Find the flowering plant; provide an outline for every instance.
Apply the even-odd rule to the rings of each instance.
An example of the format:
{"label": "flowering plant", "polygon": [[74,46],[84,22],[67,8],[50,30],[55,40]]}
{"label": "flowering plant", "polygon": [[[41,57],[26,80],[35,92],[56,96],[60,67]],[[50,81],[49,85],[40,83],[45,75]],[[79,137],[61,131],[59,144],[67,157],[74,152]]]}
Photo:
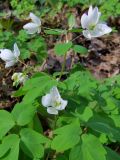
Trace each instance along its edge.
{"label": "flowering plant", "polygon": [[[70,51],[76,54],[87,55],[88,51],[83,45],[73,43],[74,39],[70,40],[68,35],[77,31],[81,32],[85,38],[90,39],[99,37],[109,33],[113,30],[104,23],[99,21],[101,14],[96,6],[94,9],[91,5],[88,10],[88,14],[84,13],[81,18],[81,28],[73,28],[74,26],[69,20],[69,29],[51,29],[42,26],[40,18],[30,12],[30,18],[32,21],[25,24],[21,33],[15,40],[18,40],[20,45],[19,50],[16,43],[14,45],[14,50],[12,51],[8,49],[1,49],[0,57],[5,63],[5,68],[13,66],[19,62],[24,66],[22,72],[13,73],[12,79],[13,81],[13,86],[17,86],[18,90],[13,93],[11,97],[17,97],[18,104],[16,103],[11,112],[4,110],[0,110],[0,138],[1,142],[0,147],[0,160],[32,160],[69,160],[119,160],[120,156],[110,148],[110,144],[117,142],[118,144],[120,141],[120,122],[119,124],[120,116],[120,111],[119,107],[120,99],[120,75],[108,79],[104,79],[104,83],[97,80],[85,69],[78,69],[78,66],[71,64],[70,73],[65,72],[66,62],[66,58]],[[43,53],[45,53],[45,43],[41,36],[42,35],[41,28],[43,29],[45,34],[49,34],[57,36],[62,35],[65,40],[64,44],[63,42],[55,44],[54,50],[57,56],[63,57],[63,60],[60,72],[50,75],[48,71],[43,69],[45,65],[46,59],[44,59]],[[43,62],[41,66],[30,66],[24,62],[30,57],[22,58],[23,53],[27,50],[29,50],[31,54],[27,52],[29,55],[36,55],[37,59]],[[41,34],[32,35],[41,32]],[[21,43],[25,41],[24,45]]]}

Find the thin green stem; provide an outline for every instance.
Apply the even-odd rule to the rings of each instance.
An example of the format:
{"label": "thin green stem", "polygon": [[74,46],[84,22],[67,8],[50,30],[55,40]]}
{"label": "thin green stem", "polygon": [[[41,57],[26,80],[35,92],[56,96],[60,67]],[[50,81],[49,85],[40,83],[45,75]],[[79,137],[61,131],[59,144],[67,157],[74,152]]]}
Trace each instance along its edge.
{"label": "thin green stem", "polygon": [[[66,63],[66,59],[67,53],[65,53],[63,62],[61,72],[58,80],[60,80],[64,72]],[[66,43],[68,43],[68,38],[66,33]]]}
{"label": "thin green stem", "polygon": [[56,125],[58,118],[58,117],[59,116],[55,115],[54,124],[53,129],[55,130],[56,129]]}
{"label": "thin green stem", "polygon": [[[62,32],[56,29],[51,28],[42,26],[42,28],[55,31],[57,32],[61,32],[60,33]],[[64,30],[65,29],[60,29],[60,30]],[[67,30],[65,30],[65,31],[66,31]]]}
{"label": "thin green stem", "polygon": [[64,58],[61,71],[59,78],[59,80],[60,80],[63,74],[65,69],[66,60],[67,52],[64,56]]}

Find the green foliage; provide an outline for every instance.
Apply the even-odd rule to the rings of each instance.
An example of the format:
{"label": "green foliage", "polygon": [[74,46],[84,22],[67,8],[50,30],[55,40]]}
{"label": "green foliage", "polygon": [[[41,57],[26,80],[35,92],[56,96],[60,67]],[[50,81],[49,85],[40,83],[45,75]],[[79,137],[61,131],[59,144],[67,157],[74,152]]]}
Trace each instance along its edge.
{"label": "green foliage", "polygon": [[68,92],[69,90],[74,91],[76,91],[76,93],[81,94],[81,95],[86,97],[91,95],[92,94],[92,90],[96,88],[97,87],[97,83],[98,83],[91,75],[89,72],[84,71],[80,72],[82,71],[78,71],[70,75],[66,81],[65,79],[65,82],[67,86]]}
{"label": "green foliage", "polygon": [[110,17],[112,16],[116,17],[120,15],[120,5],[119,0],[83,0],[85,1],[81,0],[62,0],[62,3],[66,3],[66,4],[70,6],[68,7],[73,7],[79,5],[80,5],[84,8],[88,8],[91,4],[94,6],[100,6],[100,9],[102,13],[102,19],[106,20]]}
{"label": "green foliage", "polygon": [[20,49],[20,54],[21,52],[20,57],[23,60],[30,58],[33,54],[36,57],[39,63],[42,63],[44,58],[47,56],[47,52],[46,45],[44,38],[43,38],[40,36],[36,38],[33,37],[31,40],[31,37],[25,32],[27,31],[22,30],[21,29],[17,35],[16,35],[13,33],[8,31],[4,32],[1,31],[0,34],[0,48],[11,48],[9,49],[13,50],[13,45],[16,41],[18,45],[18,46]]}
{"label": "green foliage", "polygon": [[54,50],[55,48],[55,53],[59,55],[63,55],[67,53],[67,52],[72,46],[72,42],[70,42],[66,43],[56,44]]}
{"label": "green foliage", "polygon": [[[69,77],[62,83],[57,81],[50,76],[44,73],[37,73],[30,79],[25,83],[23,87],[18,90],[14,95],[19,96],[24,95],[21,103],[15,105],[13,110],[11,114],[6,111],[1,111],[1,132],[6,125],[6,121],[9,126],[2,135],[3,139],[0,148],[0,156],[5,158],[14,156],[15,160],[17,160],[19,147],[18,146],[20,141],[20,149],[21,151],[19,157],[23,156],[26,157],[25,160],[31,158],[37,159],[42,158],[48,156],[48,149],[51,153],[50,152],[50,156],[57,151],[56,159],[66,159],[69,157],[70,160],[82,159],[83,160],[95,160],[96,158],[102,160],[114,159],[118,160],[120,156],[110,149],[103,146],[103,144],[109,144],[112,142],[120,142],[120,135],[119,137],[120,127],[119,118],[120,112],[118,103],[120,102],[119,96],[120,76],[113,77],[113,78],[104,80],[104,83],[96,80],[91,75],[88,71],[77,71],[73,70]],[[57,84],[60,89],[62,94],[68,101],[68,105],[65,111],[59,115],[58,119],[54,121],[54,117],[48,116],[44,111],[44,109],[39,101],[41,100],[41,96],[49,92],[52,86],[57,86]],[[19,139],[16,142],[16,148],[15,152],[9,151],[10,146],[8,145],[6,148],[6,144],[4,141],[5,136],[9,131],[11,136],[16,133],[20,135]],[[41,119],[36,118],[36,113],[40,114],[42,117],[46,117],[46,120],[51,130],[49,134],[50,134],[51,140],[43,135],[44,131],[42,126]],[[112,106],[113,104],[116,111],[111,111],[110,100],[114,98],[118,102],[113,101]],[[8,122],[3,119],[7,116]],[[103,94],[108,92],[107,96],[103,96]],[[105,107],[108,102],[107,111],[106,111]],[[63,156],[59,155],[62,151]],[[38,87],[41,82],[43,83]],[[56,129],[53,129],[55,125]],[[10,123],[12,123],[11,128]]]}
{"label": "green foliage", "polygon": [[82,55],[86,55],[88,52],[88,50],[84,47],[80,45],[73,45],[73,43],[71,42],[67,42],[69,43],[62,43],[56,44],[54,49],[56,54],[60,56],[65,55],[70,49],[74,49],[72,50],[76,53],[80,53]]}
{"label": "green foliage", "polygon": [[71,148],[76,145],[79,141],[80,139],[80,135],[82,131],[81,130],[79,122],[75,122],[75,123],[70,124],[63,127],[59,128],[54,131],[54,134],[57,135],[53,140],[51,145],[52,149],[57,150],[55,151],[61,152],[69,149],[70,148]]}
{"label": "green foliage", "polygon": [[[0,159],[3,160],[10,160],[10,159],[14,160],[18,160],[19,154],[19,145],[20,141],[19,136],[15,134],[13,134],[6,136],[3,140],[1,146],[2,144],[1,148],[3,152],[2,155],[3,153],[5,154],[1,156]],[[4,152],[5,150],[6,148],[6,152]]]}
{"label": "green foliage", "polygon": [[81,160],[79,159],[86,160],[97,160],[95,159],[102,160],[100,159],[105,160],[106,160],[106,151],[99,141],[98,138],[97,138],[94,136],[90,134],[85,134],[81,136],[81,140],[80,144],[79,144],[72,149],[70,154],[70,158],[68,159],[73,160]]}
{"label": "green foliage", "polygon": [[73,29],[71,28],[75,27],[76,23],[75,16],[72,14],[70,14],[68,18],[68,23],[69,29]]}
{"label": "green foliage", "polygon": [[14,10],[13,14],[17,16],[20,16],[24,14],[25,17],[25,13],[26,15],[30,13],[29,12],[35,9],[34,0],[29,1],[27,0],[21,0],[23,1],[15,0],[10,0],[11,2],[10,3],[11,5]]}
{"label": "green foliage", "polygon": [[100,8],[102,13],[103,13],[102,18],[106,20],[108,18],[111,16],[112,16],[116,17],[120,15],[120,11],[119,7],[120,9],[120,4],[119,0],[114,0],[108,1],[110,0],[104,0],[106,1],[102,1],[104,2],[102,3]]}
{"label": "green foliage", "polygon": [[[3,138],[3,137],[15,124],[14,120],[11,114],[8,112],[4,110],[0,110],[0,124],[1,122],[0,129],[0,139]],[[7,119],[4,119],[5,118]]]}
{"label": "green foliage", "polygon": [[109,148],[107,147],[105,147],[107,152],[107,154],[106,159],[109,160],[120,160],[120,158],[119,154],[118,154]]}
{"label": "green foliage", "polygon": [[38,159],[42,157],[43,157],[44,153],[44,149],[43,144],[48,143],[49,143],[49,139],[48,139],[42,135],[32,130],[32,129],[31,129],[26,128],[22,129],[20,133],[21,139],[21,145],[22,149],[28,156],[29,157],[36,159]]}
{"label": "green foliage", "polygon": [[81,53],[79,54],[86,55],[88,52],[88,50],[84,47],[80,45],[74,45],[73,50],[77,53]]}
{"label": "green foliage", "polygon": [[[32,103],[32,105],[34,101],[42,95],[50,90],[52,86],[56,86],[57,85],[57,81],[55,80],[51,77],[46,74],[41,72],[41,73],[36,74],[30,79],[26,82],[24,86],[17,91],[14,95],[14,96],[18,96],[25,95],[23,99],[24,104],[28,104]],[[42,81],[42,85],[40,85],[41,83]]]}
{"label": "green foliage", "polygon": [[[114,151],[110,147],[113,143],[120,144],[120,75],[100,81],[96,80],[88,71],[78,65],[73,67],[70,72],[63,76],[66,63],[62,64],[62,70],[60,74],[53,73],[57,78],[56,80],[53,75],[50,75],[46,69],[46,73],[41,72],[40,64],[46,60],[47,54],[47,46],[43,37],[54,36],[62,38],[62,36],[66,36],[66,42],[62,43],[55,43],[54,52],[59,56],[64,56],[64,61],[66,61],[66,56],[71,50],[75,54],[80,54],[85,57],[88,53],[88,50],[80,44],[73,44],[74,39],[68,42],[67,34],[78,33],[82,32],[82,28],[75,28],[76,22],[74,15],[69,12],[70,7],[76,5],[80,6],[81,11],[89,7],[90,4],[95,5],[99,5],[102,12],[104,14],[103,19],[105,19],[112,15],[117,17],[120,13],[118,0],[112,0],[109,2],[104,0],[100,1],[94,0],[62,0],[57,2],[56,0],[30,0],[32,1],[24,0],[23,1],[17,0],[11,0],[10,3],[13,10],[13,14],[19,17],[26,18],[31,11],[36,12],[38,16],[41,14],[43,18],[43,25],[47,24],[55,18],[56,13],[60,12],[63,5],[67,3],[68,11],[66,15],[68,19],[68,26],[62,27],[65,29],[60,29],[61,24],[55,29],[46,28],[45,30],[41,29],[41,35],[28,35],[27,32],[20,28],[16,31],[17,25],[11,17],[9,20],[3,18],[1,19],[0,30],[0,48],[8,48],[13,50],[13,45],[16,41],[21,52],[20,57],[21,61],[24,60],[24,64],[31,58],[31,63],[34,57],[39,69],[37,71],[36,67],[27,66],[23,67],[23,72],[28,73],[29,79],[11,96],[15,97],[19,97],[19,102],[15,104],[11,112],[0,110],[0,138],[1,142],[0,147],[0,160],[39,160],[49,159],[62,160],[120,160],[120,156]],[[60,94],[63,99],[68,101],[66,108],[60,111],[58,115],[48,114],[46,110],[52,106],[44,107],[42,101],[42,97],[46,95],[51,99],[50,89],[55,86],[57,86]],[[57,94],[52,99],[49,104],[54,105],[54,99],[58,99],[55,102],[61,98]]]}
{"label": "green foliage", "polygon": [[53,35],[57,35],[66,34],[66,30],[58,29],[47,29],[43,31],[47,34]]}
{"label": "green foliage", "polygon": [[91,128],[97,132],[102,133],[104,133],[109,137],[115,140],[120,141],[120,135],[118,133],[120,132],[120,128],[117,128],[114,124],[112,120],[112,119],[109,118],[104,116],[105,117],[101,116],[98,116],[97,114],[95,115],[90,119],[89,120],[87,123],[87,126]]}
{"label": "green foliage", "polygon": [[18,105],[17,103],[12,111],[12,114],[17,124],[17,125],[22,126],[23,126],[31,122],[35,114],[37,107],[37,106],[33,104],[29,104],[28,102],[28,104],[20,103]]}
{"label": "green foliage", "polygon": [[39,36],[39,37],[36,38],[29,42],[28,41],[27,48],[30,52],[34,54],[39,62],[43,62],[43,61],[47,56],[47,49],[46,44],[44,38],[43,38]]}

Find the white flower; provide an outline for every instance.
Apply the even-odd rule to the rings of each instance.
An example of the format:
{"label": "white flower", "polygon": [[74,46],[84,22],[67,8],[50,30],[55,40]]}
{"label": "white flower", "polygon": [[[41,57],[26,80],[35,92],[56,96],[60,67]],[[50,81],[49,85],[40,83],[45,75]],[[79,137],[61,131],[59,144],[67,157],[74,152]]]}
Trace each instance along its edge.
{"label": "white flower", "polygon": [[31,12],[29,16],[32,21],[33,22],[28,23],[22,27],[25,28],[23,29],[27,30],[28,35],[29,34],[40,33],[41,31],[41,20],[36,16],[32,13]]}
{"label": "white flower", "polygon": [[19,84],[24,84],[28,78],[28,75],[24,74],[20,72],[16,73],[13,74],[11,79],[14,81],[13,84],[13,86],[17,86]]}
{"label": "white flower", "polygon": [[13,66],[18,60],[18,58],[20,54],[19,48],[18,47],[16,43],[14,45],[14,50],[12,51],[8,49],[1,49],[0,52],[0,57],[4,62],[5,60],[6,65],[5,63],[5,68]]}
{"label": "white flower", "polygon": [[86,30],[83,30],[83,34],[86,38],[90,39],[95,37],[99,37],[105,34],[107,34],[111,32],[112,30],[111,28],[107,26],[108,25],[104,23],[106,22],[100,22],[99,19],[101,15],[101,13],[99,12],[97,7],[96,6],[93,10],[92,6],[90,6],[88,12],[88,14],[84,13],[81,18],[81,22],[82,28]]}
{"label": "white flower", "polygon": [[68,100],[63,100],[60,95],[58,90],[57,87],[53,87],[50,91],[51,92],[42,97],[42,105],[45,107],[47,107],[47,111],[50,115],[51,114],[57,115],[59,110],[64,110],[68,102],[66,101]]}

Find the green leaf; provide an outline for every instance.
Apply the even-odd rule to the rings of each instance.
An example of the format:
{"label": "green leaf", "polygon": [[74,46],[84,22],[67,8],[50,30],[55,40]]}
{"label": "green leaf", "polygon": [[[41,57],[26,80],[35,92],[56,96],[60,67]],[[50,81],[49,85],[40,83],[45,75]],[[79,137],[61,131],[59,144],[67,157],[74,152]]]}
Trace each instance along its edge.
{"label": "green leaf", "polygon": [[14,120],[11,114],[8,112],[4,110],[0,110],[0,139],[2,139],[2,138],[15,124]]}
{"label": "green leaf", "polygon": [[73,92],[74,90],[76,94],[80,94],[82,96],[86,98],[88,97],[89,98],[92,92],[91,91],[97,87],[97,83],[98,83],[91,75],[88,71],[76,71],[76,72],[70,75],[71,76],[67,78],[64,82],[67,86],[68,90]]}
{"label": "green leaf", "polygon": [[[84,107],[84,111],[81,113],[79,108],[79,111],[76,111],[75,115],[81,119],[79,120],[85,121],[83,122],[87,122],[93,115],[92,109],[89,107]],[[81,108],[82,108],[82,107],[81,106]]]}
{"label": "green leaf", "polygon": [[88,54],[88,52],[87,48],[84,47],[80,45],[75,45],[74,44],[73,49],[76,53],[81,53],[79,54],[84,55]]}
{"label": "green leaf", "polygon": [[12,111],[12,114],[14,118],[18,125],[23,126],[31,122],[35,114],[37,107],[38,106],[36,106],[31,103],[30,104],[28,103],[29,104],[19,103],[18,104],[17,103]]}
{"label": "green leaf", "polygon": [[27,43],[27,46],[30,51],[29,52],[35,53],[34,54],[39,62],[43,62],[43,61],[47,56],[47,48],[44,38],[43,39],[40,35],[39,37],[35,37],[37,38],[31,40],[31,41]]}
{"label": "green leaf", "polygon": [[48,29],[46,30],[43,31],[47,34],[56,35],[66,34],[66,30],[58,29]]}
{"label": "green leaf", "polygon": [[5,140],[4,142],[5,137],[0,145],[0,158],[4,156],[6,153],[10,151],[10,145],[9,147],[8,142],[7,144]]}
{"label": "green leaf", "polygon": [[64,155],[58,155],[56,158],[56,160],[68,160],[68,158]]}
{"label": "green leaf", "polygon": [[43,157],[44,153],[44,149],[43,144],[50,143],[50,140],[45,137],[41,134],[40,134],[37,132],[33,130],[28,128],[23,128],[25,129],[22,129],[20,133],[21,139],[21,145],[23,152],[25,152],[29,157],[38,159],[42,157]]}
{"label": "green leaf", "polygon": [[19,35],[17,37],[17,41],[26,42],[29,38],[28,34],[27,33],[24,29],[23,29],[19,31]]}
{"label": "green leaf", "polygon": [[[68,31],[70,32],[79,33],[83,31],[83,29],[79,28],[74,28]],[[80,36],[81,36],[81,35],[80,34]]]}
{"label": "green leaf", "polygon": [[30,52],[28,49],[22,48],[21,47],[21,51],[20,58],[24,60],[25,59],[30,58],[31,53]]}
{"label": "green leaf", "polygon": [[80,143],[72,148],[70,152],[69,159],[70,160],[84,160],[82,154],[82,145],[80,140]]}
{"label": "green leaf", "polygon": [[115,126],[120,128],[120,115],[118,114],[113,114],[112,116],[112,113],[109,117],[114,121],[115,125]]}
{"label": "green leaf", "polygon": [[53,140],[51,146],[51,148],[59,152],[67,150],[71,148],[76,145],[79,141],[80,139],[80,135],[82,131],[81,130],[79,122],[78,121],[74,123],[72,123],[69,125],[64,126],[55,130],[53,133],[56,135]]}
{"label": "green leaf", "polygon": [[71,150],[69,160],[97,160],[95,159],[100,160],[106,160],[106,151],[100,142],[99,139],[94,136],[90,134],[89,135],[85,134],[83,134],[81,138],[82,138],[81,144],[80,142],[79,145],[76,146]]}
{"label": "green leaf", "polygon": [[40,121],[39,116],[36,114],[38,113],[36,113],[32,121],[31,123],[30,121],[29,127],[30,127],[34,130],[40,133],[43,133],[43,130],[42,125]]}
{"label": "green leaf", "polygon": [[[44,77],[40,77],[34,78],[27,82],[25,86],[23,87],[23,91],[25,88],[25,91],[28,87],[28,92],[26,94],[23,99],[24,103],[29,103],[33,102],[36,98],[41,96],[42,95],[47,93],[52,87],[57,85],[58,82],[57,81],[53,79],[48,76],[42,76]],[[42,84],[39,88],[39,86],[42,81]]]}
{"label": "green leaf", "polygon": [[76,24],[75,17],[73,14],[71,14],[68,19],[68,23],[69,29],[72,29],[75,25]]}
{"label": "green leaf", "polygon": [[107,147],[105,147],[107,152],[106,160],[120,160],[120,155],[114,151]]}
{"label": "green leaf", "polygon": [[120,131],[120,128],[117,128],[114,124],[112,120],[112,119],[109,118],[104,116],[105,117],[96,114],[94,115],[93,116],[91,119],[89,119],[88,123],[87,121],[87,126],[91,128],[97,132],[100,133],[104,133],[111,138],[115,139],[113,140],[118,140],[120,143],[120,133],[119,135]]}
{"label": "green leaf", "polygon": [[62,43],[56,44],[54,49],[56,54],[60,56],[61,56],[67,53],[68,49],[69,51],[72,46],[72,42],[67,42],[69,43]]}
{"label": "green leaf", "polygon": [[[4,146],[5,147],[6,147],[7,152],[4,156],[0,158],[2,160],[18,160],[19,152],[19,144],[20,140],[18,135],[12,134],[10,135],[8,135],[8,136],[4,138],[2,143]],[[9,147],[9,151],[8,149]],[[1,152],[1,149],[0,151]],[[1,157],[1,154],[0,155]]]}

